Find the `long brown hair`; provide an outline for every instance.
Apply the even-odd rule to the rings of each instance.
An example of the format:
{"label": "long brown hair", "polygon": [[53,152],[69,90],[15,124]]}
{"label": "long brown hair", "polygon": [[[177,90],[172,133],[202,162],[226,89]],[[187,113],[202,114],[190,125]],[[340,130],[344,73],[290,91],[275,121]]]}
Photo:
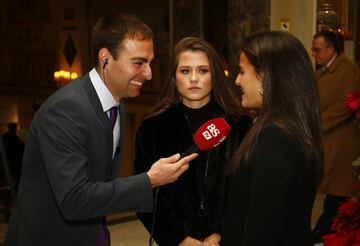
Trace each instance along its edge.
{"label": "long brown hair", "polygon": [[236,96],[234,84],[229,81],[225,75],[223,66],[222,66],[220,58],[213,46],[204,40],[196,37],[187,37],[182,39],[176,44],[169,68],[168,78],[166,82],[167,84],[160,98],[159,102],[150,112],[146,117],[150,117],[161,113],[173,105],[181,102],[181,98],[176,86],[176,80],[175,76],[178,65],[180,55],[186,51],[202,51],[207,55],[209,62],[211,73],[212,92],[211,97],[225,112],[232,116],[238,116],[244,113]]}
{"label": "long brown hair", "polygon": [[281,127],[290,134],[296,137],[301,144],[307,160],[314,160],[317,164],[318,174],[319,180],[322,175],[322,138],[319,108],[319,100],[316,82],[311,61],[303,45],[293,36],[284,32],[270,31],[255,34],[246,40],[241,51],[247,58],[254,68],[256,72],[263,82],[263,106],[259,111],[256,120],[237,150],[230,165],[230,173],[234,173],[238,169],[242,162],[248,161],[251,157],[260,131],[267,125],[271,123],[275,124]]}

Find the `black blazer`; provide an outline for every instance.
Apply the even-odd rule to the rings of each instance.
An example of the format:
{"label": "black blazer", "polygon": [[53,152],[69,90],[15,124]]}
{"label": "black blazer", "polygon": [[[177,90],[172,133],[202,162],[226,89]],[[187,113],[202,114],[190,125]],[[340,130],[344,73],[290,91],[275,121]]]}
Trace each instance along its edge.
{"label": "black blazer", "polygon": [[44,102],[34,117],[28,133],[24,156],[22,175],[18,195],[19,208],[16,208],[11,218],[6,238],[6,245],[17,246],[30,246],[32,241],[34,246],[62,245],[95,246],[104,215],[126,211],[152,211],[152,191],[148,176],[144,173],[124,179],[118,177],[121,153],[124,136],[124,108],[122,104],[119,110],[121,122],[121,137],[113,160],[112,158],[113,142],[112,128],[106,112],[103,112],[101,104],[88,74],[82,78],[72,82],[67,86],[59,90]]}
{"label": "black blazer", "polygon": [[271,125],[261,131],[250,162],[242,165],[232,178],[226,208],[226,220],[221,245],[254,246],[313,246],[311,239],[311,213],[316,191],[316,168],[314,163],[306,162],[300,143],[293,137],[278,127]]}

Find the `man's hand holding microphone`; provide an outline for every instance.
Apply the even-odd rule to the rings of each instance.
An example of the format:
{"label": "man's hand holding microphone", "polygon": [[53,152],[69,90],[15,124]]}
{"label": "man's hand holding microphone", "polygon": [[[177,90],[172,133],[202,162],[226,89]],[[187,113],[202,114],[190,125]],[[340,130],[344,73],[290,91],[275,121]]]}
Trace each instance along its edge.
{"label": "man's hand holding microphone", "polygon": [[186,171],[189,167],[189,162],[196,158],[198,156],[197,152],[180,159],[180,154],[176,154],[167,158],[162,158],[153,164],[147,174],[149,176],[151,184],[153,188],[159,186],[176,181],[181,174]]}

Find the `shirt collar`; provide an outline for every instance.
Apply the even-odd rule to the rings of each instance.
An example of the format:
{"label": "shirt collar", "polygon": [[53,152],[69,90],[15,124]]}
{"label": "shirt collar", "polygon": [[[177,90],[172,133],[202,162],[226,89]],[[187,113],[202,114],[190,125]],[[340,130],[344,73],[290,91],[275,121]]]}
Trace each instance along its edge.
{"label": "shirt collar", "polygon": [[335,53],[331,60],[327,63],[326,67],[329,67],[333,62],[336,58],[337,56],[337,54]]}
{"label": "shirt collar", "polygon": [[95,89],[101,103],[104,112],[108,111],[111,108],[118,105],[119,104],[114,98],[109,90],[101,79],[98,73],[94,67],[89,73],[90,79]]}

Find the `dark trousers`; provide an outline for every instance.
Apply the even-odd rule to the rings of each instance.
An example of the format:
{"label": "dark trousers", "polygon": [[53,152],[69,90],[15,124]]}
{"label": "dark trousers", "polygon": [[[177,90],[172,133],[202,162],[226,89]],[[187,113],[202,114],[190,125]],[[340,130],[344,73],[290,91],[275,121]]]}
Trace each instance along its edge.
{"label": "dark trousers", "polygon": [[336,215],[337,215],[339,206],[347,200],[347,197],[331,195],[327,194],[324,201],[323,207],[323,211],[317,222],[316,226],[313,230],[315,237],[321,238],[322,236],[331,232],[331,225]]}

